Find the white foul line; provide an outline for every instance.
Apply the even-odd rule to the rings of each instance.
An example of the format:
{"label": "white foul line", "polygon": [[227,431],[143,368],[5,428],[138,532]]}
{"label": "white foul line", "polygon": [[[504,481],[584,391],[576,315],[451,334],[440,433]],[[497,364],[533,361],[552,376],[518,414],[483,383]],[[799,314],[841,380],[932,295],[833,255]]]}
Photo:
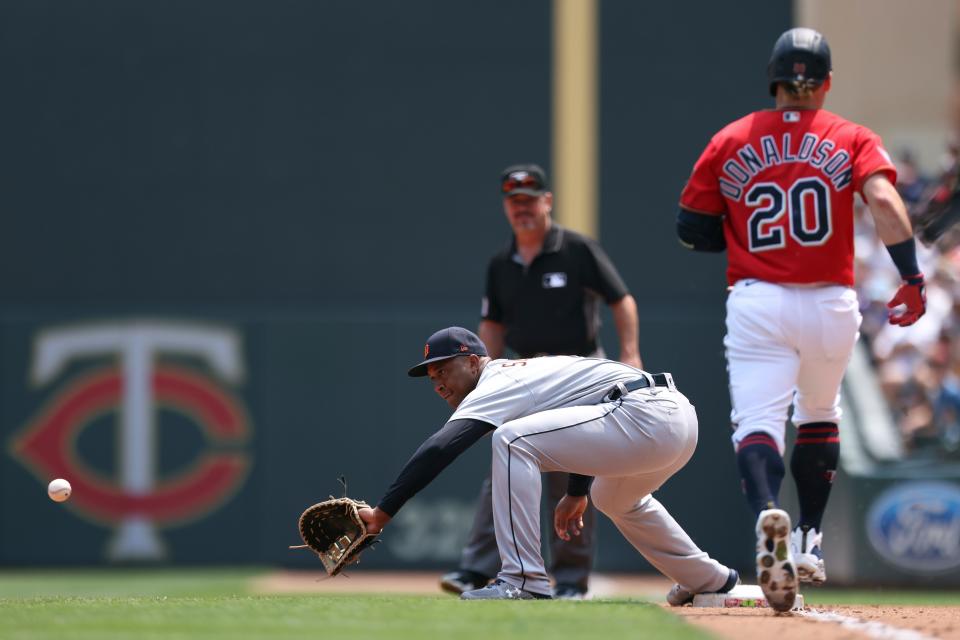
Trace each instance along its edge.
{"label": "white foul line", "polygon": [[808,609],[795,614],[821,622],[830,622],[837,623],[845,628],[861,632],[872,638],[880,640],[934,640],[934,636],[929,636],[918,631],[899,628],[876,621],[868,621],[831,612]]}

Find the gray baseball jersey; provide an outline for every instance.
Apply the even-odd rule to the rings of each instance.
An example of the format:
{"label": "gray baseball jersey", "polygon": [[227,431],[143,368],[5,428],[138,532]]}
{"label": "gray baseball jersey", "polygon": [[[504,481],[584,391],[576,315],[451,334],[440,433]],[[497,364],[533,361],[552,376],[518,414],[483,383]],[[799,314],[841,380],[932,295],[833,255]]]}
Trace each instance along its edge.
{"label": "gray baseball jersey", "polygon": [[[697,444],[697,418],[692,404],[672,386],[653,386],[653,378],[647,373],[611,360],[570,356],[547,356],[522,360],[495,360],[486,363],[476,386],[459,405],[447,423],[416,452],[378,506],[391,515],[412,495],[426,484],[461,451],[492,429],[492,496],[495,532],[502,565],[499,577],[510,585],[537,594],[550,595],[551,588],[540,551],[541,471],[559,471],[596,478],[590,492],[596,507],[611,518],[620,531],[653,566],[693,592],[718,590],[730,578],[730,571],[698,548],[651,493],[688,462]],[[624,393],[628,384],[644,379],[648,386]]]}
{"label": "gray baseball jersey", "polygon": [[636,379],[644,375],[640,371],[621,363],[603,359],[571,356],[552,356],[518,360],[494,360],[485,367],[476,388],[468,394],[449,420],[477,419],[498,427],[508,421],[539,412],[563,407],[598,404],[618,383]]}

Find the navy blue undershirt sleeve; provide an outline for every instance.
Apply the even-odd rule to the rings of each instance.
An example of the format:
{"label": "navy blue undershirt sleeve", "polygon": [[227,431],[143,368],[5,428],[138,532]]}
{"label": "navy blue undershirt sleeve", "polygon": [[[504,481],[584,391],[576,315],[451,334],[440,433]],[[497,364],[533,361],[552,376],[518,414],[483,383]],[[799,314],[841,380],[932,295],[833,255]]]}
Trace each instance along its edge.
{"label": "navy blue undershirt sleeve", "polygon": [[677,234],[681,243],[685,248],[696,251],[711,252],[723,252],[726,248],[726,243],[723,226],[723,216],[703,214],[680,208],[677,215]]}
{"label": "navy blue undershirt sleeve", "polygon": [[461,419],[448,422],[421,445],[404,467],[377,506],[392,518],[408,500],[425,487],[445,468],[463,452],[482,437],[496,428],[491,424],[473,419]]}
{"label": "navy blue undershirt sleeve", "polygon": [[589,493],[594,477],[571,473],[570,472],[568,479],[567,495],[574,497],[580,497],[585,496]]}
{"label": "navy blue undershirt sleeve", "polygon": [[889,253],[903,280],[907,281],[911,284],[922,283],[923,277],[918,264],[915,242],[913,237],[901,242],[885,246]]}

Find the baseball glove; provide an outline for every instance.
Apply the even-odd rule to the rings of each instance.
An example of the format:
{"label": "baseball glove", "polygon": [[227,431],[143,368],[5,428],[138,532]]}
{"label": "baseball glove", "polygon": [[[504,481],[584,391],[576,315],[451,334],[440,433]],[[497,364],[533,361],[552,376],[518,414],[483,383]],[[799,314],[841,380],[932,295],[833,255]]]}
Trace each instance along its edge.
{"label": "baseball glove", "polygon": [[345,497],[335,498],[331,498],[307,508],[299,518],[299,532],[306,546],[317,553],[328,575],[333,576],[338,574],[348,565],[359,561],[360,554],[377,541],[377,534],[368,534],[365,523],[361,519],[358,512],[359,508],[370,508],[367,503]]}

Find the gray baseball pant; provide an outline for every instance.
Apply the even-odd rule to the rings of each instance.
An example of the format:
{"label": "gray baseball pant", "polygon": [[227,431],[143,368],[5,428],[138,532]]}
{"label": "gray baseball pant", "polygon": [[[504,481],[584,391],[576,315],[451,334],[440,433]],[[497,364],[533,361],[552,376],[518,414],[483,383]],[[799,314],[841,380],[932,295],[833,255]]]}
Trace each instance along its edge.
{"label": "gray baseball pant", "polygon": [[542,595],[552,592],[540,551],[541,471],[562,471],[595,476],[591,494],[595,507],[608,516],[632,545],[659,571],[693,592],[712,591],[724,586],[730,570],[700,550],[660,503],[650,495],[688,462],[696,447],[698,426],[695,410],[683,394],[668,388],[646,388],[629,393],[618,401],[544,411],[506,423],[493,433],[492,497],[495,528],[502,566],[498,577],[512,586]]}
{"label": "gray baseball pant", "polygon": [[[558,538],[551,525],[549,528],[550,560],[550,573],[558,585],[575,585],[583,591],[587,590],[595,553],[595,539],[596,511],[591,503],[584,515],[584,528],[579,536],[572,536],[568,542]],[[489,475],[482,483],[478,505],[468,539],[462,552],[460,567],[487,576],[495,576],[500,571],[501,563],[494,526],[492,502],[492,483]],[[568,473],[552,472],[544,474],[547,492],[548,524],[552,522],[553,508],[566,493]]]}

